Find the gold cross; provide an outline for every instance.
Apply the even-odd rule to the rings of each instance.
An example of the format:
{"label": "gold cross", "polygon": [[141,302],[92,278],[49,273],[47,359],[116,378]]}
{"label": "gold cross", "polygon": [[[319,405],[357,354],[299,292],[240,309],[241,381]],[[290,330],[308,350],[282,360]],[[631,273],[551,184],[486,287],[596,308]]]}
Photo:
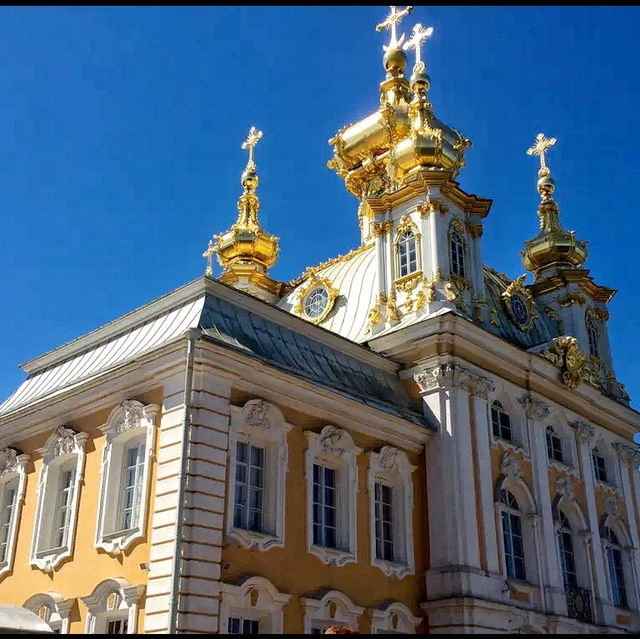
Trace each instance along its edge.
{"label": "gold cross", "polygon": [[403,49],[408,50],[413,49],[415,50],[416,60],[415,66],[417,67],[421,65],[421,47],[423,42],[433,34],[433,27],[424,28],[419,22],[413,27],[412,37],[404,44]]}
{"label": "gold cross", "polygon": [[556,138],[546,138],[543,133],[539,133],[536,138],[536,143],[526,151],[528,155],[540,155],[540,172],[547,172],[549,171],[546,165],[545,158],[545,153],[551,146],[555,145],[557,141]]}
{"label": "gold cross", "polygon": [[380,32],[384,29],[390,29],[391,33],[391,37],[388,47],[383,46],[384,51],[399,48],[405,38],[403,33],[398,41],[396,30],[397,24],[407,15],[412,11],[412,7],[408,6],[404,9],[398,11],[396,6],[390,6],[390,13],[384,21],[376,26],[376,31]]}
{"label": "gold cross", "polygon": [[247,170],[255,170],[254,153],[254,149],[259,140],[263,137],[263,132],[258,130],[252,125],[247,138],[243,143],[241,147],[244,150],[249,149],[249,157],[247,165]]}
{"label": "gold cross", "polygon": [[207,250],[202,254],[202,258],[207,258],[207,266],[205,271],[205,275],[212,277],[213,273],[212,264],[212,257],[215,252],[214,243],[210,238]]}

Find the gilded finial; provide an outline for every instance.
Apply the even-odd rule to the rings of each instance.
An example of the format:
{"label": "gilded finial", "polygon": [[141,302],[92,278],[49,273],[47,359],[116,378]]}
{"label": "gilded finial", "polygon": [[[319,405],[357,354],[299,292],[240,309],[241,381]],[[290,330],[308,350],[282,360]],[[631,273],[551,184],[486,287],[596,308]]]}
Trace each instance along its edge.
{"label": "gilded finial", "polygon": [[249,149],[249,155],[247,165],[245,171],[255,171],[256,167],[254,159],[254,149],[258,142],[263,136],[263,132],[252,126],[246,139],[240,147],[244,150]]}
{"label": "gilded finial", "polygon": [[424,28],[420,23],[417,23],[413,29],[411,38],[403,45],[403,49],[406,50],[414,49],[415,51],[416,61],[413,68],[413,73],[423,73],[425,70],[425,65],[421,58],[421,49],[423,42],[431,36],[434,30],[433,27]]}
{"label": "gilded finial", "polygon": [[527,150],[527,155],[536,155],[540,156],[540,168],[538,172],[539,177],[548,176],[550,175],[550,171],[546,165],[545,154],[549,148],[556,144],[557,140],[556,138],[546,138],[543,133],[538,133],[535,144]]}
{"label": "gilded finial", "polygon": [[404,40],[404,34],[401,35],[400,39],[397,38],[397,24],[400,23],[403,18],[411,12],[413,7],[409,6],[405,7],[405,9],[400,10],[395,6],[390,6],[390,13],[383,22],[376,26],[376,31],[380,32],[385,29],[390,29],[390,41],[388,46],[383,45],[383,49],[385,52],[391,50],[400,48]]}
{"label": "gilded finial", "polygon": [[205,271],[205,275],[211,277],[213,276],[212,259],[213,254],[216,252],[215,246],[212,240],[210,238],[207,249],[202,255],[202,257],[207,259],[207,266]]}

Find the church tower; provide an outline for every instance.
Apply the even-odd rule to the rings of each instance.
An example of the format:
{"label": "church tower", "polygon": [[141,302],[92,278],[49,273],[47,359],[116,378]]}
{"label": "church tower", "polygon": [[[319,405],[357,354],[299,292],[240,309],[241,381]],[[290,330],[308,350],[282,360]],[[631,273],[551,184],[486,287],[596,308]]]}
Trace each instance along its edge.
{"label": "church tower", "polygon": [[[343,128],[330,141],[335,153],[329,164],[345,182],[346,188],[360,200],[358,213],[362,245],[374,244],[377,268],[375,299],[369,311],[367,338],[417,321],[442,309],[456,310],[479,321],[487,321],[483,307],[485,295],[480,242],[484,220],[492,201],[465,193],[455,180],[464,163],[465,150],[472,144],[462,133],[437,119],[428,96],[430,82],[420,48],[434,30],[416,23],[409,41],[397,36],[397,25],[412,10],[394,8],[376,30],[390,30],[390,42],[384,49],[383,65],[387,75],[380,85],[380,105],[376,112],[361,121]],[[409,81],[405,76],[407,61],[406,50],[415,52],[415,61]]]}

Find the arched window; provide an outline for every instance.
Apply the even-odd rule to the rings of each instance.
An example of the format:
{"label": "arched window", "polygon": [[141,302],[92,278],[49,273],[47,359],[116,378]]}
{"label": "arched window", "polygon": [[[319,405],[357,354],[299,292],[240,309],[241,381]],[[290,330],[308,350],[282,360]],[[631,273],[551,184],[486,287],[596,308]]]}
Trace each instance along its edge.
{"label": "arched window", "polygon": [[464,278],[465,276],[465,259],[464,255],[465,251],[465,246],[463,238],[457,231],[453,231],[450,235],[451,269],[452,273]]}
{"label": "arched window", "polygon": [[603,482],[607,482],[606,464],[603,456],[599,452],[596,446],[592,451],[592,461],[595,480]]}
{"label": "arched window", "polygon": [[577,581],[574,550],[573,547],[573,533],[569,522],[564,513],[560,510],[559,517],[558,539],[561,561],[563,579],[565,586],[577,586]]}
{"label": "arched window", "polygon": [[521,515],[518,503],[514,496],[507,490],[502,489],[500,495],[500,500],[507,507],[502,510],[502,522],[505,560],[507,575],[509,578],[522,580],[526,579]]}
{"label": "arched window", "polygon": [[560,438],[556,435],[552,426],[548,426],[546,430],[546,436],[547,452],[549,460],[555,460],[563,463],[562,447]]}
{"label": "arched window", "polygon": [[617,537],[613,530],[607,526],[604,527],[604,536],[608,543],[606,553],[614,604],[618,607],[627,608],[627,603],[626,589],[625,587],[621,547]]}
{"label": "arched window", "polygon": [[586,322],[586,327],[589,347],[590,355],[594,357],[599,357],[598,332],[595,324],[593,320],[587,317]]}
{"label": "arched window", "polygon": [[399,272],[399,277],[403,277],[417,270],[417,257],[416,238],[412,230],[406,230],[399,235],[398,242]]}
{"label": "arched window", "polygon": [[512,441],[512,433],[510,416],[504,409],[500,401],[497,400],[492,403],[491,411],[493,432],[494,436],[508,441]]}

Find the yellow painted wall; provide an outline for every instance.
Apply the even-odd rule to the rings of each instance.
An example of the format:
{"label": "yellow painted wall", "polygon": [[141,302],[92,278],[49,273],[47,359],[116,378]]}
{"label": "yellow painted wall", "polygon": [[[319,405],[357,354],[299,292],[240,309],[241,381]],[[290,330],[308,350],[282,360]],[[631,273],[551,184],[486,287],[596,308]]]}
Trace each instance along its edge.
{"label": "yellow painted wall", "polygon": [[[328,567],[317,557],[307,552],[307,500],[305,469],[305,453],[307,446],[304,430],[313,428],[316,432],[328,422],[314,419],[283,406],[279,406],[288,422],[294,425],[288,436],[289,471],[286,478],[286,502],[285,547],[272,549],[266,552],[253,552],[233,544],[223,549],[221,581],[232,582],[240,578],[256,575],[269,579],[280,592],[294,595],[284,609],[284,633],[302,632],[304,613],[298,597],[313,597],[320,588],[340,590],[357,605],[373,608],[384,602],[399,601],[407,605],[414,615],[424,618],[424,613],[416,604],[426,599],[424,574],[427,567],[428,538],[427,534],[424,458],[423,454],[408,454],[410,462],[418,467],[413,472],[415,573],[400,580],[388,578],[381,570],[371,565],[369,528],[370,506],[367,488],[368,458],[365,451],[376,450],[385,443],[349,430],[354,442],[364,450],[358,457],[357,534],[357,550],[358,562],[339,567]],[[368,612],[361,616],[359,630],[366,633],[370,630],[370,616]],[[241,404],[249,398],[234,392],[231,400],[236,404]],[[425,627],[419,625],[418,632]]]}
{"label": "yellow painted wall", "polygon": [[[96,586],[105,579],[119,577],[127,579],[132,585],[146,584],[148,572],[140,568],[140,563],[149,561],[151,522],[148,516],[146,536],[140,540],[134,541],[121,557],[114,557],[94,547],[96,522],[100,484],[100,464],[105,435],[97,428],[105,424],[114,407],[83,417],[68,424],[78,430],[90,434],[86,446],[86,457],[83,483],[80,492],[75,540],[73,554],[56,567],[51,575],[31,566],[29,562],[37,499],[36,490],[43,457],[35,451],[44,445],[53,430],[11,444],[31,456],[27,469],[27,478],[24,502],[18,527],[16,549],[12,571],[0,577],[0,602],[21,605],[33,595],[49,591],[57,592],[64,598],[78,598],[70,614],[70,633],[84,633],[87,610],[79,598],[91,594]],[[162,388],[132,398],[147,404],[154,403],[162,407]],[[149,513],[153,504],[156,470],[156,466],[153,462],[149,500]],[[137,629],[141,633],[144,623],[144,600],[140,605]],[[159,413],[156,418],[158,424],[161,417]],[[158,443],[156,436],[156,452]]]}

